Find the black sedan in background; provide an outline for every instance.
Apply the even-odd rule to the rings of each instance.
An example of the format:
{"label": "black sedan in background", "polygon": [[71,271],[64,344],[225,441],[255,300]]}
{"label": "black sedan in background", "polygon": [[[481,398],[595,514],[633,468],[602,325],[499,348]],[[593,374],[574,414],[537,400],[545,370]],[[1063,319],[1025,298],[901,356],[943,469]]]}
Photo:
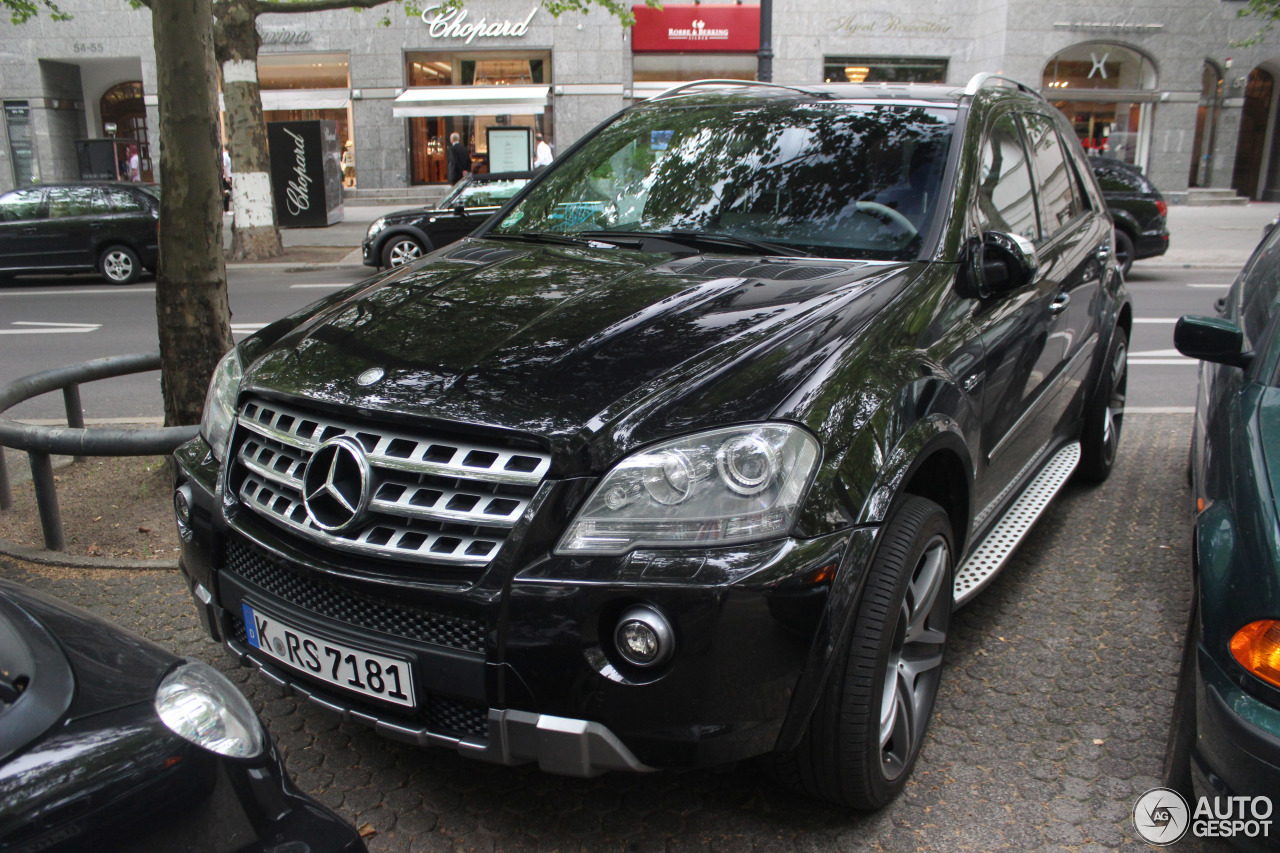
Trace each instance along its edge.
{"label": "black sedan in background", "polygon": [[1116,256],[1124,274],[1128,275],[1133,261],[1163,255],[1168,250],[1169,236],[1166,221],[1168,206],[1160,192],[1138,167],[1115,159],[1092,157],[1088,160],[1103,192],[1104,199],[1114,220],[1116,241]]}
{"label": "black sedan in background", "polygon": [[18,189],[0,196],[0,278],[17,273],[77,272],[98,271],[109,283],[125,285],[136,281],[144,269],[154,272],[158,259],[159,188],[155,186],[112,181],[103,183],[46,184]]}
{"label": "black sedan in background", "polygon": [[145,853],[200,853],[290,851],[361,853],[366,848],[353,828],[333,813],[297,790],[287,776],[280,755],[246,699],[226,678],[205,663],[187,661],[95,617],[13,583],[0,581],[0,852],[83,851]]}
{"label": "black sedan in background", "polygon": [[454,242],[472,232],[528,182],[533,174],[528,172],[505,172],[486,174],[474,174],[458,183],[437,207],[405,209],[380,217],[372,223],[362,244],[364,265],[376,267],[395,267],[414,260],[429,252]]}

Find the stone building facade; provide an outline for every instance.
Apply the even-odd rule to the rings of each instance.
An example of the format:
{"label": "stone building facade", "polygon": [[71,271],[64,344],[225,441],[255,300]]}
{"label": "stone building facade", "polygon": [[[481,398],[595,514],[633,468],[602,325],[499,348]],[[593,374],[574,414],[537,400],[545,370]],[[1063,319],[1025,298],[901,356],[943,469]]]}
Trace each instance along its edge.
{"label": "stone building facade", "polygon": [[[466,142],[477,170],[519,167],[524,146],[531,156],[540,133],[561,152],[599,121],[672,83],[692,79],[755,76],[759,6],[669,3],[660,11],[637,8],[639,23],[630,31],[602,10],[553,17],[535,0],[472,0],[455,12],[431,8],[409,17],[398,4],[360,13],[348,10],[262,17],[259,71],[267,119],[332,119],[338,124],[347,186],[391,188],[444,182],[444,151],[453,132]],[[1066,113],[1089,151],[1140,165],[1175,200],[1190,186],[1232,187],[1248,197],[1280,201],[1280,136],[1276,135],[1280,34],[1248,48],[1232,46],[1257,31],[1257,19],[1236,17],[1242,0],[1155,0],[1141,4],[1042,3],[1029,0],[973,0],[964,4],[911,0],[876,7],[805,0],[773,0],[773,80],[798,85],[832,80],[964,83],[978,71],[1000,72],[1037,88]],[[106,145],[122,171],[135,142],[145,180],[158,158],[155,69],[149,13],[120,0],[67,0],[71,21],[0,22],[0,187],[80,177],[89,147]]]}

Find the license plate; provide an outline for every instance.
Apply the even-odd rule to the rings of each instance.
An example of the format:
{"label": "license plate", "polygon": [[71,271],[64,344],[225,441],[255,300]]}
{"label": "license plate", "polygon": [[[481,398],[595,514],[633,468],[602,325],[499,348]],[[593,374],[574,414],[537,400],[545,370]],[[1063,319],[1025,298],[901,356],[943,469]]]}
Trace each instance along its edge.
{"label": "license plate", "polygon": [[319,637],[294,627],[243,602],[242,606],[248,643],[279,662],[347,691],[408,707],[415,707],[412,667],[407,660],[363,651]]}

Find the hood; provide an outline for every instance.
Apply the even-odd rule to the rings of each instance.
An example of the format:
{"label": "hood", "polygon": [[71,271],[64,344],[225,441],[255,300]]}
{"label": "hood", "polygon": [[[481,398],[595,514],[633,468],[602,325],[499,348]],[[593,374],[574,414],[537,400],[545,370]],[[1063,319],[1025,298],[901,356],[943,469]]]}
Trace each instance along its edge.
{"label": "hood", "polygon": [[[901,279],[908,265],[826,260],[683,258],[618,249],[470,240],[436,254],[417,268],[371,281],[297,321],[287,332],[271,326],[263,333],[277,340],[247,365],[244,388],[419,418],[512,430],[537,436],[562,450],[604,431],[624,431],[636,440],[708,424],[763,419],[808,372],[805,366],[838,326],[845,329],[864,295]],[[385,377],[366,388],[356,378],[369,367],[382,367]]]}

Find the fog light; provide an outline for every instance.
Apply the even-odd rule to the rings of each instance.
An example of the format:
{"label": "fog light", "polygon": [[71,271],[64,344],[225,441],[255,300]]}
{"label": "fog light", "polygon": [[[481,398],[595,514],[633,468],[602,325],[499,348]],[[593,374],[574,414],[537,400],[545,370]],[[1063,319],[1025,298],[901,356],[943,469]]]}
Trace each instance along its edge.
{"label": "fog light", "polygon": [[1272,620],[1261,620],[1248,624],[1237,631],[1230,641],[1230,649],[1232,654],[1239,663],[1254,675],[1276,686],[1280,686],[1280,621]]}
{"label": "fog light", "polygon": [[193,530],[191,522],[191,509],[193,497],[189,484],[184,484],[176,489],[173,498],[176,523],[180,538],[185,542],[190,542],[193,536]]}
{"label": "fog light", "polygon": [[669,659],[675,649],[674,633],[670,624],[656,609],[646,605],[631,607],[622,614],[614,634],[615,644],[620,655],[630,664],[642,667],[655,666]]}

